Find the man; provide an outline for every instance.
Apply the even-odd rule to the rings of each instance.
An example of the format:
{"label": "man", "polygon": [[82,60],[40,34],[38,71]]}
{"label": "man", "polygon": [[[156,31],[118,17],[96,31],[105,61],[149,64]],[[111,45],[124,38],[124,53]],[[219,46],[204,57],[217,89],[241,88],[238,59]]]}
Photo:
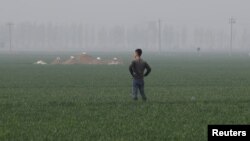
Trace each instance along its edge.
{"label": "man", "polygon": [[[147,62],[145,61],[141,58],[142,52],[142,50],[140,49],[136,49],[134,55],[134,59],[129,67],[129,70],[133,78],[132,95],[134,100],[138,100],[137,94],[139,89],[141,95],[143,100],[146,101],[147,99],[147,98],[144,92],[144,77],[148,76],[148,75],[151,71],[151,69]],[[144,73],[144,72],[146,68],[146,73]]]}

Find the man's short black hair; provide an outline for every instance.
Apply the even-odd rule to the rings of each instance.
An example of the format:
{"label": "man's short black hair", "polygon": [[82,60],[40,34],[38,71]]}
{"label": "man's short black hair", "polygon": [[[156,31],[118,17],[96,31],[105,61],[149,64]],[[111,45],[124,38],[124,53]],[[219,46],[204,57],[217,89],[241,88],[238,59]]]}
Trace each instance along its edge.
{"label": "man's short black hair", "polygon": [[142,55],[142,50],[140,49],[136,49],[135,51],[139,57],[140,56]]}

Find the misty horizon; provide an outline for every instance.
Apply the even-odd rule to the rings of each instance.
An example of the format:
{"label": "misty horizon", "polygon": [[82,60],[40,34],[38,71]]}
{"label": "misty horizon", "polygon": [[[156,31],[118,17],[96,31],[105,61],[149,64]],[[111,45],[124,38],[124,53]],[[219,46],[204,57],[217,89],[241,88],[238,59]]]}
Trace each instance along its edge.
{"label": "misty horizon", "polygon": [[[175,1],[169,0],[107,0],[103,1],[93,0],[73,0],[69,1],[65,0],[25,0],[21,1],[17,0],[1,0],[0,11],[0,50],[8,50],[10,45],[9,41],[10,35],[7,23],[12,23],[11,29],[12,35],[13,49],[20,50],[61,50],[110,50],[127,50],[139,47],[148,50],[154,50],[171,51],[178,51],[187,50],[196,51],[196,48],[200,48],[204,51],[209,50],[229,50],[230,30],[229,18],[232,17],[237,21],[233,26],[233,44],[234,50],[250,51],[250,20],[248,14],[250,10],[248,6],[250,2],[243,0],[238,1],[232,0],[211,0],[207,1],[195,0],[186,1],[182,0]],[[161,26],[159,28],[159,19]],[[160,43],[162,47],[158,47]]]}

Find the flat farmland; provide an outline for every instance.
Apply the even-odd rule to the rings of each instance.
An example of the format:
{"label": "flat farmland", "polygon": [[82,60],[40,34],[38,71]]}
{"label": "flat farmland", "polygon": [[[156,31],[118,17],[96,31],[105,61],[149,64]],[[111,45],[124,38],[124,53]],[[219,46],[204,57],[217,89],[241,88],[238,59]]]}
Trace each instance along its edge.
{"label": "flat farmland", "polygon": [[[196,141],[207,140],[207,124],[250,124],[250,57],[246,55],[237,54],[230,57],[225,55],[217,54],[203,54],[200,56],[190,53],[165,53],[167,54],[148,53],[143,56],[152,67],[152,72],[149,76],[145,78],[145,91],[148,98],[148,102],[144,102],[140,99],[136,102],[131,99],[131,77],[128,71],[128,67],[131,60],[131,53],[93,53],[94,55],[103,57],[116,56],[122,58],[126,62],[122,65],[37,65],[32,64],[40,59],[49,63],[59,54],[47,53],[26,53],[8,54],[0,53],[0,140],[34,140],[38,141],[46,140],[50,141],[59,140],[78,140],[95,141],[100,140],[107,141],[126,141],[130,140],[141,141],[151,140]],[[63,53],[62,58],[68,58],[71,54]]]}

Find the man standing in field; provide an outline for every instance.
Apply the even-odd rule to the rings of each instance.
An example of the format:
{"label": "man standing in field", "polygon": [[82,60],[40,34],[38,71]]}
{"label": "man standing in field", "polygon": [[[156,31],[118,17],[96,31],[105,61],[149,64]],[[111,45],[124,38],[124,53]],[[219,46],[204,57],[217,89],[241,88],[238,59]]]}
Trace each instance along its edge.
{"label": "man standing in field", "polygon": [[[151,69],[147,62],[145,61],[141,58],[142,52],[142,50],[140,49],[136,49],[134,55],[134,59],[129,67],[129,70],[133,78],[132,95],[134,100],[138,100],[137,93],[138,95],[138,88],[139,90],[143,100],[146,101],[147,99],[144,92],[144,77],[146,77],[151,71]],[[146,68],[146,73],[144,73],[144,72]]]}

